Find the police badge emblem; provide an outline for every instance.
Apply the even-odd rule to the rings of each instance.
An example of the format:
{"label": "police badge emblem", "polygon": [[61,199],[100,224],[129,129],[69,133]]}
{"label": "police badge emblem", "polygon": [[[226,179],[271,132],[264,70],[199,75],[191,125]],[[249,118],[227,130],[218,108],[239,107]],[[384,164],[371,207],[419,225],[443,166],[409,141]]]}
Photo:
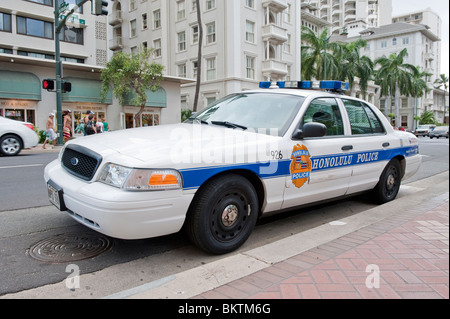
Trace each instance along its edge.
{"label": "police badge emblem", "polygon": [[291,156],[291,160],[290,169],[291,179],[293,183],[297,188],[301,188],[305,183],[309,182],[310,175],[312,167],[312,163],[310,158],[311,156],[307,148],[303,145],[298,144],[295,145]]}

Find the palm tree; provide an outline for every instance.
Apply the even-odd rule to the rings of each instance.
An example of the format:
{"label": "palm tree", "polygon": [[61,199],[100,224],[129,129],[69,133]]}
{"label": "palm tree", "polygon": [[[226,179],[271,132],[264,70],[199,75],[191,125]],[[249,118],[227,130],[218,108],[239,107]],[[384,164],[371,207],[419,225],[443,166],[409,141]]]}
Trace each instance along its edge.
{"label": "palm tree", "polygon": [[367,42],[363,39],[357,39],[359,40],[346,44],[342,44],[342,52],[343,54],[338,65],[340,65],[340,73],[339,80],[345,81],[349,81],[350,90],[353,91],[354,80],[357,76],[360,80],[360,87],[364,96],[368,87],[368,83],[371,79],[373,74],[374,64],[370,58],[366,56],[360,56],[361,49],[367,46]]}
{"label": "palm tree", "polygon": [[[417,114],[417,99],[422,97],[431,90],[428,88],[426,78],[432,75],[432,74],[425,71],[424,72],[420,72],[420,68],[418,67],[417,66],[416,71],[413,75],[411,83],[411,94],[414,98],[415,99],[414,106],[414,118],[416,118]],[[413,132],[416,128],[416,121],[415,119],[413,126]]]}
{"label": "palm tree", "polygon": [[329,43],[330,37],[328,34],[328,29],[326,29],[318,36],[309,28],[302,26],[302,41],[307,45],[302,45],[302,52],[301,56],[302,60],[302,79],[307,80],[315,79],[325,80],[329,78],[336,78],[338,75],[338,70],[335,52],[339,52],[340,46],[336,43]]}
{"label": "palm tree", "polygon": [[400,114],[399,113],[399,105],[400,95],[409,95],[410,93],[411,83],[413,75],[416,70],[415,66],[403,62],[408,53],[406,48],[397,54],[393,53],[388,57],[383,56],[375,60],[375,65],[380,65],[380,68],[377,72],[376,83],[382,86],[390,92],[391,97],[393,92],[395,96],[395,125],[398,126]]}

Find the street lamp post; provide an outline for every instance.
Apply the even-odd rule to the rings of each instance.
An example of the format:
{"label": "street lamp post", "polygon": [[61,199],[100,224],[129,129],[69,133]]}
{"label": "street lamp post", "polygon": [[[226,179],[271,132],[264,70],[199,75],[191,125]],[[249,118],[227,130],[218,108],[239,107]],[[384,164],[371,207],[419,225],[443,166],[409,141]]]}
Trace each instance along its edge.
{"label": "street lamp post", "polygon": [[65,25],[67,20],[78,8],[82,6],[87,2],[92,0],[83,0],[75,5],[67,15],[60,21],[61,14],[68,9],[68,4],[63,1],[59,0],[54,0],[54,7],[55,43],[55,51],[56,73],[56,98],[57,120],[57,128],[58,134],[57,145],[63,145],[63,128],[62,105],[62,66],[60,54],[60,39],[59,37],[62,29]]}

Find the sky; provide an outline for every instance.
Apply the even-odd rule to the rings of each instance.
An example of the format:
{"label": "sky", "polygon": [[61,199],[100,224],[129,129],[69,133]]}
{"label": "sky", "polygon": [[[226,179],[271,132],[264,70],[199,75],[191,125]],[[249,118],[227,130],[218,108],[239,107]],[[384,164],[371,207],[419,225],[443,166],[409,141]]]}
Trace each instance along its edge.
{"label": "sky", "polygon": [[449,0],[392,0],[393,8],[393,16],[395,16],[422,10],[429,8],[433,11],[439,15],[442,20],[442,34],[441,38],[442,42],[442,46],[441,69],[440,74],[445,73],[449,78],[449,50],[450,52],[449,43]]}

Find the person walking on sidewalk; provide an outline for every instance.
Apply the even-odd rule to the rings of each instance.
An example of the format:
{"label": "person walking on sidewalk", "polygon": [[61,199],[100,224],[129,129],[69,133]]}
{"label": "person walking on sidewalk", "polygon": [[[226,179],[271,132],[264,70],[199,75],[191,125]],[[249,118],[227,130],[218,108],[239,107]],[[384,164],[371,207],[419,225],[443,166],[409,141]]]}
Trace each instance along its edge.
{"label": "person walking on sidewalk", "polygon": [[51,142],[53,146],[55,146],[57,137],[57,135],[54,130],[54,125],[53,120],[55,115],[53,114],[55,113],[50,113],[46,125],[46,129],[47,133],[46,134],[46,138],[43,145],[43,149],[46,149],[46,145],[49,141]]}

